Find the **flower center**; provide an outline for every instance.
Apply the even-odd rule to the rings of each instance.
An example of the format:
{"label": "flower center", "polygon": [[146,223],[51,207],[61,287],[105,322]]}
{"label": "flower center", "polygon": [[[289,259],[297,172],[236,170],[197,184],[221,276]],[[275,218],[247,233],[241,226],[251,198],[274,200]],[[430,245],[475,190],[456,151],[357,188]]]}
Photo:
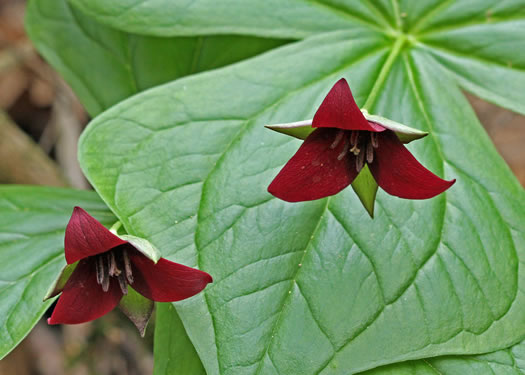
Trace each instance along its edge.
{"label": "flower center", "polygon": [[336,159],[341,160],[351,152],[355,157],[355,166],[358,173],[364,167],[365,159],[368,164],[373,163],[374,157],[374,150],[379,146],[376,132],[364,131],[359,131],[355,130],[351,131],[339,130],[337,133],[333,142],[330,146],[331,149],[335,149],[343,140],[343,146],[342,150]]}
{"label": "flower center", "polygon": [[110,277],[116,277],[118,281],[121,290],[124,295],[128,294],[127,284],[133,284],[134,279],[132,273],[131,263],[126,249],[118,249],[118,247],[107,252],[100,254],[95,257],[97,283],[101,286],[104,292],[109,291]]}

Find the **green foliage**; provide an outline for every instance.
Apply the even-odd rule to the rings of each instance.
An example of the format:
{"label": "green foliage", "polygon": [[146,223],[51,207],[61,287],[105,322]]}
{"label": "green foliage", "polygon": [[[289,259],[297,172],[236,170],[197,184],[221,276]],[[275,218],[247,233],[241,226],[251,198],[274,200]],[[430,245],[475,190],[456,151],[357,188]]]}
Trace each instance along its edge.
{"label": "green foliage", "polygon": [[282,38],[302,38],[319,33],[344,29],[367,31],[367,26],[380,30],[377,24],[386,25],[383,18],[378,15],[378,10],[366,1],[343,1],[341,5],[300,0],[267,0],[263,1],[251,0],[223,0],[219,2],[214,0],[196,0],[188,7],[188,2],[179,0],[135,1],[131,4],[126,0],[120,0],[108,2],[104,0],[69,0],[72,4],[101,22],[122,30],[148,35],[169,36],[186,35],[235,34]]}
{"label": "green foliage", "polygon": [[0,311],[0,359],[9,353],[29,332],[53,301],[42,302],[46,293],[65,264],[63,245],[65,228],[75,205],[79,205],[86,209],[104,224],[111,225],[116,219],[96,194],[92,192],[53,188],[5,185],[0,187],[0,294],[1,298]]}
{"label": "green foliage", "polygon": [[[209,374],[246,370],[267,372],[274,365],[282,374],[297,370],[301,373],[357,371],[400,360],[449,353],[465,354],[501,349],[525,336],[525,299],[517,284],[525,249],[523,190],[499,157],[454,82],[421,51],[405,51],[389,65],[384,65],[386,56],[383,37],[352,40],[352,33],[342,32],[314,37],[235,66],[183,79],[149,91],[123,103],[99,116],[84,134],[81,143],[81,164],[106,201],[120,216],[128,231],[149,238],[164,254],[212,273],[216,282],[192,302],[180,304],[179,312]],[[341,74],[350,80],[359,103],[374,85],[383,84],[374,106],[379,112],[393,119],[420,127],[432,134],[409,148],[430,168],[447,178],[458,177],[457,184],[445,194],[428,201],[404,201],[379,193],[375,221],[370,221],[350,190],[330,199],[302,204],[287,204],[274,199],[265,191],[268,183],[299,143],[265,129],[263,124],[310,117],[330,86]],[[197,309],[201,318],[198,332],[192,332]],[[342,71],[337,62],[346,61]],[[266,85],[278,81],[279,87]],[[380,74],[387,66],[389,74]]]}
{"label": "green foliage", "polygon": [[418,375],[434,375],[438,374],[449,375],[463,375],[467,374],[484,375],[522,375],[525,370],[525,342],[522,342],[508,349],[484,355],[472,356],[447,356],[415,361],[410,361],[378,368],[374,370],[368,371],[362,375],[407,375],[411,374]]}
{"label": "green foliage", "polygon": [[151,87],[190,74],[219,67],[253,56],[266,50],[283,44],[288,41],[246,36],[235,36],[221,35],[197,37],[162,38],[127,33],[101,24],[68,5],[67,0],[31,0],[28,5],[26,16],[26,28],[29,35],[42,55],[58,70],[72,87],[90,114],[94,116],[125,98]]}
{"label": "green foliage", "polygon": [[154,308],[154,301],[151,300],[141,295],[132,288],[128,288],[128,294],[123,296],[119,303],[119,308],[135,325],[142,337],[144,337],[146,328]]}
{"label": "green foliage", "polygon": [[[111,30],[97,41],[106,47],[114,35],[147,39],[149,53],[195,54],[192,48],[166,52],[159,46],[175,37],[199,38],[212,34],[236,34],[240,37],[307,38],[232,66],[184,78],[171,73],[149,80],[151,84],[129,89],[130,78],[110,80],[103,73],[104,82],[89,79],[93,93],[109,96],[93,113],[151,85],[177,78],[174,82],[137,95],[95,118],[81,139],[80,159],[86,175],[131,234],[149,239],[167,258],[211,272],[215,281],[204,293],[175,305],[185,329],[167,330],[173,324],[173,314],[163,310],[157,323],[157,347],[183,339],[183,349],[157,350],[157,373],[189,373],[166,360],[187,349],[196,375],[203,373],[185,335],[191,340],[208,374],[348,374],[375,368],[372,374],[439,373],[448,374],[518,373],[523,367],[522,345],[512,346],[525,338],[525,305],[523,269],[525,262],[525,193],[494,148],[460,91],[460,87],[497,104],[525,114],[525,5],[524,1],[413,1],[195,0],[189,8],[185,0],[134,1],[71,0],[100,31]],[[325,200],[291,205],[272,198],[265,188],[301,142],[264,129],[263,125],[310,119],[333,83],[343,76],[348,79],[358,104],[371,112],[431,133],[408,147],[420,161],[442,177],[459,179],[449,191],[428,201],[406,201],[378,192],[374,221],[369,218],[351,189]],[[67,60],[60,46],[62,35],[50,35],[46,19],[29,23],[38,46],[75,87],[70,71],[92,78],[95,62]],[[402,362],[427,357],[474,354],[509,348],[483,357],[458,356]],[[146,59],[140,68],[147,72],[152,63],[138,50],[136,59]],[[235,46],[241,56],[249,43]],[[44,6],[48,2],[34,0],[31,6]],[[89,109],[90,99],[81,96]]]}
{"label": "green foliage", "polygon": [[[483,355],[471,356],[446,356],[398,363],[381,367],[361,373],[363,375],[463,375],[467,374],[484,375],[521,375],[525,370],[525,341],[507,349]],[[155,340],[155,370],[154,375],[205,375],[204,370],[197,355],[188,339],[181,321],[174,308],[166,304],[159,304],[157,311],[157,321],[162,323],[156,325]]]}
{"label": "green foliage", "polygon": [[154,368],[154,375],[174,375],[178,374],[193,375],[206,375],[204,368],[193,346],[186,333],[182,322],[172,304],[164,303],[158,303],[156,313],[157,321],[163,322],[156,326],[154,348],[155,359]]}
{"label": "green foliage", "polygon": [[161,256],[160,252],[148,241],[142,238],[137,237],[132,235],[118,235],[122,240],[127,241],[132,245],[139,251],[148,258],[154,262],[157,263]]}

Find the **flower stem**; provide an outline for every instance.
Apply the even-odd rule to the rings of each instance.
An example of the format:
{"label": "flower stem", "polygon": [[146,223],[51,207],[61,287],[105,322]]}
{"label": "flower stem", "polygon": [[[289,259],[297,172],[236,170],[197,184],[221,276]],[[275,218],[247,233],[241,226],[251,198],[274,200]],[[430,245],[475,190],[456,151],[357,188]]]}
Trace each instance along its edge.
{"label": "flower stem", "polygon": [[383,66],[373,87],[365,103],[361,108],[370,112],[376,101],[387,77],[391,70],[393,64],[400,53],[404,44],[407,40],[406,35],[400,34],[397,38],[388,56],[386,61]]}
{"label": "flower stem", "polygon": [[110,231],[116,235],[118,234],[118,231],[119,229],[122,225],[121,221],[118,221],[114,223],[110,229]]}

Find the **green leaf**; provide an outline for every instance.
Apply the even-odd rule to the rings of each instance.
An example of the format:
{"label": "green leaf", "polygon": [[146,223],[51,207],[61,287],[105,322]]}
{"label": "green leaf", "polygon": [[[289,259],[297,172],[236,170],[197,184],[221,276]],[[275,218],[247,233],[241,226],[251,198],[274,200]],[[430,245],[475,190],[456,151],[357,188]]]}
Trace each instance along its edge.
{"label": "green leaf", "polygon": [[122,240],[127,241],[132,245],[139,251],[144,255],[155,263],[162,257],[159,251],[152,243],[145,239],[131,235],[118,235]]}
{"label": "green leaf", "polygon": [[372,219],[374,216],[374,210],[375,202],[378,186],[370,171],[366,163],[364,167],[361,171],[351,185],[354,191]]}
{"label": "green leaf", "polygon": [[78,261],[72,264],[65,265],[62,270],[59,274],[55,281],[48,290],[43,300],[45,301],[60,294],[65,286],[70,277],[78,265]]}
{"label": "green leaf", "polygon": [[[383,117],[371,114],[369,114],[367,110],[362,109],[363,114],[367,120],[381,125],[390,130],[394,131],[399,139],[404,143],[408,143],[415,140],[425,137],[428,133],[409,127],[405,125]],[[306,139],[315,129],[312,125],[312,119],[289,123],[266,125],[264,126],[267,128],[283,134],[289,135],[302,140]]]}
{"label": "green leaf", "polygon": [[265,125],[265,127],[271,130],[290,136],[294,137],[301,140],[305,140],[315,129],[312,125],[312,119],[306,120],[295,122],[283,124],[277,124]]}
{"label": "green leaf", "polygon": [[525,342],[524,341],[507,349],[483,355],[471,356],[446,356],[415,361],[410,361],[382,367],[362,373],[362,375],[406,375],[410,374],[419,375],[434,375],[438,374],[447,375],[463,375],[467,374],[480,375],[522,375],[525,371]]}
{"label": "green leaf", "polygon": [[222,66],[250,57],[283,44],[288,41],[241,36],[209,36],[190,38],[161,38],[130,34],[107,27],[69,6],[66,0],[30,0],[26,13],[26,30],[39,51],[53,67],[59,71],[74,90],[89,113],[93,116],[115,104],[121,100],[153,86],[173,80],[179,77]]}
{"label": "green leaf", "polygon": [[366,375],[449,375],[444,373],[439,373],[436,369],[432,368],[430,364],[424,360],[419,360],[417,361],[413,361],[403,362],[381,367],[361,373],[359,374]]}
{"label": "green leaf", "polygon": [[121,311],[131,320],[138,330],[141,336],[144,337],[145,331],[154,309],[154,302],[138,293],[132,288],[128,288],[128,294],[123,296],[118,305]]}
{"label": "green leaf", "polygon": [[[325,33],[229,67],[179,80],[129,99],[95,119],[81,138],[80,157],[85,172],[107,203],[117,212],[128,232],[151,240],[167,257],[209,272],[216,280],[204,292],[189,300],[175,304],[189,336],[209,374],[349,374],[395,362],[446,354],[472,354],[506,348],[525,337],[525,303],[523,269],[525,262],[525,193],[483,130],[459,89],[454,76],[444,71],[431,54],[402,35],[393,40],[360,30]],[[424,139],[407,146],[422,163],[441,177],[459,179],[449,191],[430,200],[406,201],[378,192],[375,220],[371,220],[350,188],[332,198],[294,205],[274,199],[265,190],[271,180],[299,146],[299,141],[265,130],[263,124],[291,122],[311,117],[330,88],[341,76],[348,79],[358,104],[366,103],[371,112],[431,133]]]}
{"label": "green leaf", "polygon": [[156,328],[154,338],[154,354],[155,358],[154,369],[154,375],[206,375],[206,372],[193,346],[186,333],[184,326],[172,304],[166,303],[157,303],[156,316]]}
{"label": "green leaf", "polygon": [[263,1],[255,0],[196,0],[189,7],[187,1],[180,0],[134,1],[132,5],[128,0],[114,0],[110,2],[103,0],[68,0],[75,6],[100,21],[117,29],[143,34],[167,36],[219,34],[241,34],[281,38],[302,38],[321,32],[328,32],[341,29],[359,31],[372,29],[381,30],[380,26],[390,28],[381,11],[373,3],[365,0],[341,1],[336,2],[322,1],[286,0],[267,0]]}
{"label": "green leaf", "polygon": [[[506,349],[488,354],[473,356],[446,356],[398,363],[381,367],[361,373],[363,375],[434,375],[438,374],[445,375],[464,375],[468,374],[483,375],[521,375],[525,370],[525,341]],[[154,375],[168,374],[173,375],[205,375],[203,367],[186,334],[183,325],[174,308],[168,304],[157,304],[155,343],[154,347],[156,360]]]}
{"label": "green leaf", "polygon": [[451,73],[464,88],[482,98],[521,113],[525,113],[525,40],[516,36],[525,34],[525,8],[522,0],[501,1],[497,0],[479,0],[471,2],[431,0],[416,2],[409,0],[391,1],[320,1],[288,0],[284,6],[281,0],[229,0],[225,1],[205,0],[195,1],[190,8],[183,0],[135,1],[131,6],[127,0],[106,1],[102,0],[69,0],[74,4],[100,21],[119,29],[138,33],[164,36],[185,35],[220,34],[224,33],[254,35],[279,38],[302,38],[320,33],[345,29],[362,30],[364,34],[372,30],[394,35],[400,31],[411,37],[412,42],[429,48],[429,52]]}
{"label": "green leaf", "polygon": [[114,217],[97,195],[93,192],[64,189],[26,186],[5,185],[0,187],[0,273],[1,277],[0,286],[0,359],[8,354],[30,331],[53,301],[42,302],[49,287],[57,277],[65,264],[63,251],[64,231],[75,205],[82,206],[104,224],[109,224],[115,221]]}
{"label": "green leaf", "polygon": [[433,57],[454,76],[463,88],[486,100],[520,113],[525,114],[525,38],[517,37],[525,34],[525,7],[522,0],[505,1],[486,0],[473,2],[447,1],[438,5],[438,13],[431,13],[432,18],[423,18],[418,24],[417,32],[415,36]]}
{"label": "green leaf", "polygon": [[525,372],[525,340],[507,349],[483,355],[464,357],[455,357],[451,356],[441,357],[426,360],[427,364],[433,369],[445,375],[461,375],[465,374],[488,375],[502,375],[513,374],[520,375]]}
{"label": "green leaf", "polygon": [[400,141],[404,143],[409,143],[415,140],[420,139],[428,135],[428,132],[424,132],[419,130],[389,119],[387,118],[368,113],[367,111],[363,110],[363,114],[367,120],[381,125],[390,130],[395,132]]}

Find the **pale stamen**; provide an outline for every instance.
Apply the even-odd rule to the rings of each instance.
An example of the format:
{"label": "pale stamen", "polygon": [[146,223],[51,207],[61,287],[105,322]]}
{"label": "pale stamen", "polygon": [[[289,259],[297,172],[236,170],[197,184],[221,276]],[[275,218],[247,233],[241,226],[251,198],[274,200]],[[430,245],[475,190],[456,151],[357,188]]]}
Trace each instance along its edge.
{"label": "pale stamen", "polygon": [[350,142],[351,146],[356,146],[357,144],[359,133],[358,131],[351,131]]}
{"label": "pale stamen", "polygon": [[118,276],[121,272],[117,265],[114,253],[110,251],[109,256],[109,262],[110,266],[109,267],[109,276]]}
{"label": "pale stamen", "polygon": [[110,289],[111,277],[116,277],[123,295],[127,295],[128,291],[128,285],[133,283],[132,267],[131,262],[126,250],[117,249],[102,254],[96,257],[95,263],[97,283],[102,286],[103,291],[106,292]]}
{"label": "pale stamen", "polygon": [[[374,158],[374,149],[379,147],[377,134],[374,132],[370,132],[370,140],[366,134],[361,135],[359,130],[352,130],[350,136],[351,137],[345,139],[345,143],[341,152],[337,157],[338,160],[342,160],[350,151],[355,157],[355,167],[358,173],[360,172],[364,166],[365,162],[369,164],[373,162]],[[340,143],[339,135],[340,137],[340,132],[336,135],[336,139],[332,145],[336,145]]]}
{"label": "pale stamen", "polygon": [[120,273],[117,277],[119,284],[121,290],[124,295],[126,295],[128,294],[127,283],[125,275],[122,273]]}
{"label": "pale stamen", "polygon": [[[106,292],[109,290],[110,281],[110,277],[108,272],[104,272],[103,276],[102,285],[101,283],[103,291]],[[108,266],[108,270],[109,272],[109,268]]]}
{"label": "pale stamen", "polygon": [[340,154],[339,154],[337,158],[339,161],[341,160],[347,155],[349,147],[349,142],[347,137],[344,141],[343,149]]}
{"label": "pale stamen", "polygon": [[330,146],[331,149],[335,149],[338,145],[343,137],[344,133],[344,130],[339,130],[333,142]]}
{"label": "pale stamen", "polygon": [[102,257],[98,257],[95,263],[96,267],[96,271],[97,283],[101,286],[104,279],[104,266]]}
{"label": "pale stamen", "polygon": [[123,255],[125,270],[126,277],[129,283],[132,284],[133,284],[134,279],[133,278],[131,264],[129,257],[126,250],[123,250]]}
{"label": "pale stamen", "polygon": [[366,153],[362,152],[358,154],[355,160],[356,160],[356,168],[357,172],[360,172],[364,165],[365,154]]}
{"label": "pale stamen", "polygon": [[379,144],[378,146],[377,134],[374,132],[370,132],[371,141],[373,148],[378,148]]}
{"label": "pale stamen", "polygon": [[367,163],[371,163],[373,162],[374,154],[374,148],[372,143],[368,143],[366,147],[366,157]]}

